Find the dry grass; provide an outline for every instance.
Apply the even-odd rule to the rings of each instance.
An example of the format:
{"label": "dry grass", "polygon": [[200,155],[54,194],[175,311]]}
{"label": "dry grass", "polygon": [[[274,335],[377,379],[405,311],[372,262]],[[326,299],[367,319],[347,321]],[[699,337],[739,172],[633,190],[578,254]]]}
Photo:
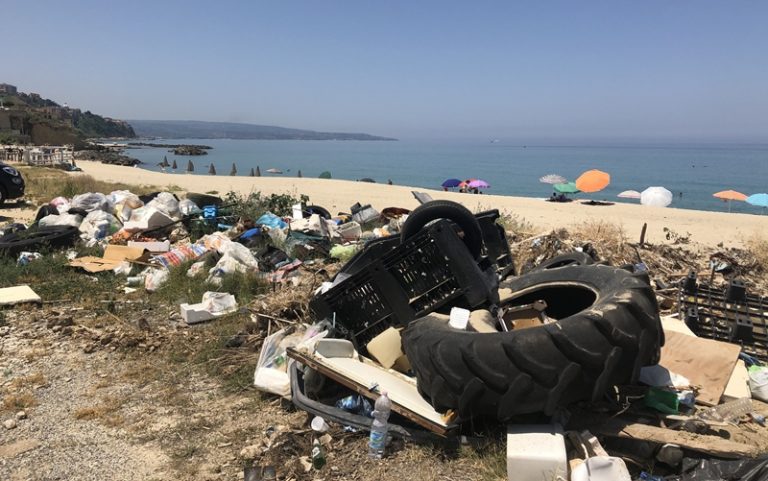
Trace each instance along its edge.
{"label": "dry grass", "polygon": [[3,409],[9,411],[16,411],[26,409],[37,405],[37,400],[30,392],[21,392],[20,393],[6,394],[3,399]]}
{"label": "dry grass", "polygon": [[17,390],[20,390],[24,388],[34,388],[40,386],[46,386],[48,383],[47,379],[42,372],[36,372],[29,375],[16,378],[10,383],[11,387]]}
{"label": "dry grass", "polygon": [[580,244],[584,244],[589,243],[599,250],[600,257],[615,265],[620,265],[631,260],[632,252],[628,245],[630,241],[621,225],[598,220],[585,223],[575,226],[570,230],[570,234],[574,241]]}
{"label": "dry grass", "polygon": [[94,406],[86,407],[78,409],[73,414],[76,419],[81,420],[97,420],[110,427],[116,427],[124,424],[124,418],[118,412],[124,403],[124,399],[114,396],[106,396],[102,398],[101,403]]}
{"label": "dry grass", "polygon": [[754,257],[757,264],[763,272],[768,270],[768,239],[762,235],[756,234],[745,241],[747,249]]}
{"label": "dry grass", "polygon": [[96,180],[91,176],[83,174],[70,174],[58,169],[35,167],[20,167],[26,183],[26,198],[36,202],[43,202],[59,196],[70,197],[87,192],[99,192],[107,194],[116,190],[129,190],[137,195],[162,190],[155,186],[133,185],[120,182],[115,183]]}

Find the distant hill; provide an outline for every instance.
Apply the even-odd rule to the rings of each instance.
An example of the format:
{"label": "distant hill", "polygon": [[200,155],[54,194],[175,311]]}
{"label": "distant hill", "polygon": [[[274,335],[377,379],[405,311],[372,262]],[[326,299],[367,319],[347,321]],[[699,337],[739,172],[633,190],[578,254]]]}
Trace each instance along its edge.
{"label": "distant hill", "polygon": [[198,121],[150,120],[129,120],[130,123],[138,136],[143,137],[216,139],[252,139],[275,140],[348,140],[393,141],[397,139],[375,136],[362,133],[345,133],[323,132],[241,123],[210,122]]}
{"label": "distant hill", "polygon": [[[42,97],[38,94],[19,92],[12,86],[2,84],[6,91],[0,92],[0,100],[2,104],[0,111],[0,143],[66,144],[84,145],[85,139],[91,138],[118,137],[129,138],[136,137],[132,127],[124,121],[101,116],[91,112],[60,105],[52,100]],[[6,87],[13,87],[10,91]]]}

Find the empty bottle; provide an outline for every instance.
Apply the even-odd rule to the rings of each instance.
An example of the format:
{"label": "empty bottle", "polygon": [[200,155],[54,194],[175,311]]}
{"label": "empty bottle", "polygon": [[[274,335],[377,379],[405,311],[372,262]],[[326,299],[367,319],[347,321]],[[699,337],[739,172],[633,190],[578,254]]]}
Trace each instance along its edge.
{"label": "empty bottle", "polygon": [[371,426],[369,445],[369,457],[376,459],[381,459],[384,454],[388,430],[388,420],[391,410],[391,402],[386,392],[382,392],[381,396],[375,402],[373,414],[374,419]]}

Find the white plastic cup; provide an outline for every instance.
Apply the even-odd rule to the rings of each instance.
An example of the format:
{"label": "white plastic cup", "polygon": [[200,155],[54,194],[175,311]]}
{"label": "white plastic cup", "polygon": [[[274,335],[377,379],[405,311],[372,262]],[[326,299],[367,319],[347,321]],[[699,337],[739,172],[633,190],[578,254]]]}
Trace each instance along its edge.
{"label": "white plastic cup", "polygon": [[456,329],[462,330],[466,330],[469,319],[471,314],[469,310],[457,307],[453,307],[451,310],[450,315],[449,325]]}
{"label": "white plastic cup", "polygon": [[312,419],[311,423],[311,427],[313,431],[321,433],[326,432],[329,428],[329,427],[325,420],[321,416],[317,416]]}

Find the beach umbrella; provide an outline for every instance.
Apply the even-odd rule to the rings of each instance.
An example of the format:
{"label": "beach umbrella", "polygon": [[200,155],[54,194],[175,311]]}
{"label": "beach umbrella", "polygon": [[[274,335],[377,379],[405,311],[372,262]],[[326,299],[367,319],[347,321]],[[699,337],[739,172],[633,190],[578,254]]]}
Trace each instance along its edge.
{"label": "beach umbrella", "polygon": [[556,184],[564,184],[568,182],[566,178],[562,176],[555,174],[549,174],[544,176],[539,179],[539,182],[553,185]]}
{"label": "beach umbrella", "polygon": [[256,167],[256,171],[255,173],[257,177],[260,177],[261,175],[260,167],[258,166]]}
{"label": "beach umbrella", "polygon": [[747,197],[745,194],[735,191],[729,190],[713,193],[713,197],[720,199],[728,203],[728,211],[731,212],[731,201],[746,201]]}
{"label": "beach umbrella", "polygon": [[328,171],[323,171],[319,176],[319,178],[324,179],[331,179],[332,177],[330,172]]}
{"label": "beach umbrella", "polygon": [[194,172],[194,166],[192,161],[191,158],[188,162],[188,165],[186,171],[189,173]]}
{"label": "beach umbrella", "polygon": [[582,192],[591,193],[597,192],[604,189],[610,182],[610,176],[608,173],[598,170],[590,170],[583,173],[575,182],[577,188]]}
{"label": "beach umbrella", "polygon": [[375,183],[375,180],[371,178],[363,178],[358,180],[361,182],[374,183]]}
{"label": "beach umbrella", "polygon": [[580,191],[574,182],[569,182],[565,183],[553,184],[553,188],[556,192],[564,194],[578,193]]}
{"label": "beach umbrella", "polygon": [[486,181],[478,179],[469,182],[468,186],[471,188],[475,188],[479,189],[484,188],[489,188],[490,186]]}
{"label": "beach umbrella", "polygon": [[446,179],[441,185],[442,187],[447,188],[452,188],[457,187],[463,182],[459,179],[451,178],[450,179]]}
{"label": "beach umbrella", "polygon": [[301,170],[298,170],[297,177],[302,178],[302,175]]}
{"label": "beach umbrella", "polygon": [[211,162],[208,173],[210,175],[216,175],[216,172],[215,165],[212,163]]}
{"label": "beach umbrella", "polygon": [[252,177],[256,176],[255,175],[255,171],[254,168],[251,168],[250,170],[250,174],[248,174]]}
{"label": "beach umbrella", "polygon": [[230,176],[236,176],[237,174],[237,169],[235,163],[233,162],[231,171],[230,172]]}
{"label": "beach umbrella", "polygon": [[627,190],[618,194],[617,197],[621,198],[634,199],[640,199],[641,197],[641,193],[637,191],[633,190]]}
{"label": "beach umbrella", "polygon": [[763,207],[764,209],[768,208],[768,194],[764,193],[760,193],[754,194],[746,198],[746,202],[752,205]]}
{"label": "beach umbrella", "polygon": [[673,193],[664,187],[657,186],[646,188],[641,194],[641,204],[644,205],[658,207],[665,207],[671,204],[673,199]]}
{"label": "beach umbrella", "polygon": [[175,170],[177,169],[177,163],[175,159],[174,158],[172,165],[172,169]]}
{"label": "beach umbrella", "polygon": [[267,169],[266,172],[272,174],[280,174],[284,173],[279,169],[275,168],[269,168],[271,169]]}

